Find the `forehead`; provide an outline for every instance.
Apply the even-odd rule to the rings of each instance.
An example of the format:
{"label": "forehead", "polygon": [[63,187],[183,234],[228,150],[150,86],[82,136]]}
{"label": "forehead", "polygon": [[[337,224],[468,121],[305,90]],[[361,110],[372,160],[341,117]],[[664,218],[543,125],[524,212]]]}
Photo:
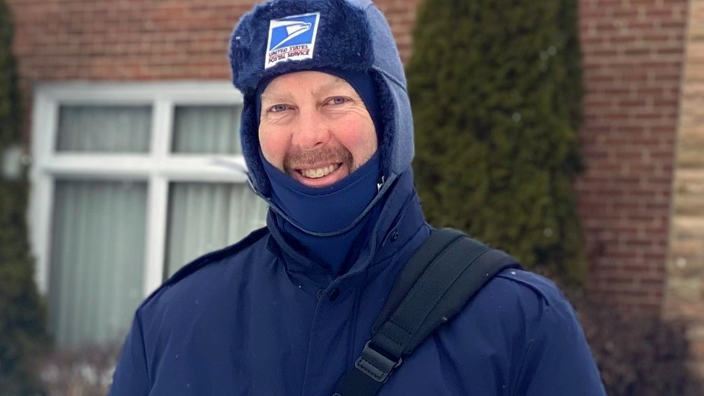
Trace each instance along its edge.
{"label": "forehead", "polygon": [[283,95],[289,95],[306,94],[317,95],[324,94],[331,91],[343,89],[348,89],[354,92],[354,88],[345,80],[339,77],[326,73],[314,71],[304,71],[281,75],[272,80],[267,86],[262,93],[262,100]]}

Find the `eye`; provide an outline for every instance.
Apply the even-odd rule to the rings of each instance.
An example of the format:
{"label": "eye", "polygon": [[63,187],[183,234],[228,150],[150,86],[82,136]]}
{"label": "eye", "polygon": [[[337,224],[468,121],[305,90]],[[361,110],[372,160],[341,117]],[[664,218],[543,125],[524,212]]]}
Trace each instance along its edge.
{"label": "eye", "polygon": [[288,105],[284,104],[277,104],[270,107],[269,107],[268,111],[276,113],[277,112],[281,112],[286,110],[290,107]]}
{"label": "eye", "polygon": [[328,103],[334,105],[340,105],[345,103],[349,101],[348,98],[340,96],[336,96],[338,97],[333,97],[328,100]]}

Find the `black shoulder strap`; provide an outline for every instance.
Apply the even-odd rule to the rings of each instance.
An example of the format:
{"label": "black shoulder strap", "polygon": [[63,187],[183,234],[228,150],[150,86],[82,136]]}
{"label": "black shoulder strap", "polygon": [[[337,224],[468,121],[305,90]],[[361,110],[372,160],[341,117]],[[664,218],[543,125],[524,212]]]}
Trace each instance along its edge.
{"label": "black shoulder strap", "polygon": [[497,273],[508,267],[520,268],[516,260],[505,253],[487,246],[454,229],[439,229],[434,231],[413,255],[396,280],[388,299],[378,316],[372,330],[372,337],[365,345],[361,355],[353,366],[345,375],[333,396],[375,396],[392,371],[402,363],[402,357],[412,352],[419,344],[462,309],[481,287]]}

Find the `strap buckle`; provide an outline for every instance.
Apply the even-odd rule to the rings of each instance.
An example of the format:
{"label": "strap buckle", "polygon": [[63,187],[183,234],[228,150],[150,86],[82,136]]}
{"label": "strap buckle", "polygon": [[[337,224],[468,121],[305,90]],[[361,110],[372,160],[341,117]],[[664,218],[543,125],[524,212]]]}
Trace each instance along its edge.
{"label": "strap buckle", "polygon": [[403,359],[401,358],[397,361],[390,359],[381,353],[372,348],[370,344],[371,341],[367,341],[360,356],[355,363],[355,367],[374,380],[382,383],[386,381],[393,370],[402,364]]}

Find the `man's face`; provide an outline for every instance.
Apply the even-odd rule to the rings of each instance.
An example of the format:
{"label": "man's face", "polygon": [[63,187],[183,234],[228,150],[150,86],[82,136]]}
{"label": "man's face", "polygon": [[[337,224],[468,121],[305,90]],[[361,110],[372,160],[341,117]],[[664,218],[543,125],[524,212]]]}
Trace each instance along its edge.
{"label": "man's face", "polygon": [[328,186],[342,179],[370,159],[377,149],[377,139],[374,124],[362,100],[352,86],[343,79],[322,72],[306,71],[282,75],[271,81],[262,94],[259,133],[259,138],[263,155],[271,164],[305,185],[312,187]]}

